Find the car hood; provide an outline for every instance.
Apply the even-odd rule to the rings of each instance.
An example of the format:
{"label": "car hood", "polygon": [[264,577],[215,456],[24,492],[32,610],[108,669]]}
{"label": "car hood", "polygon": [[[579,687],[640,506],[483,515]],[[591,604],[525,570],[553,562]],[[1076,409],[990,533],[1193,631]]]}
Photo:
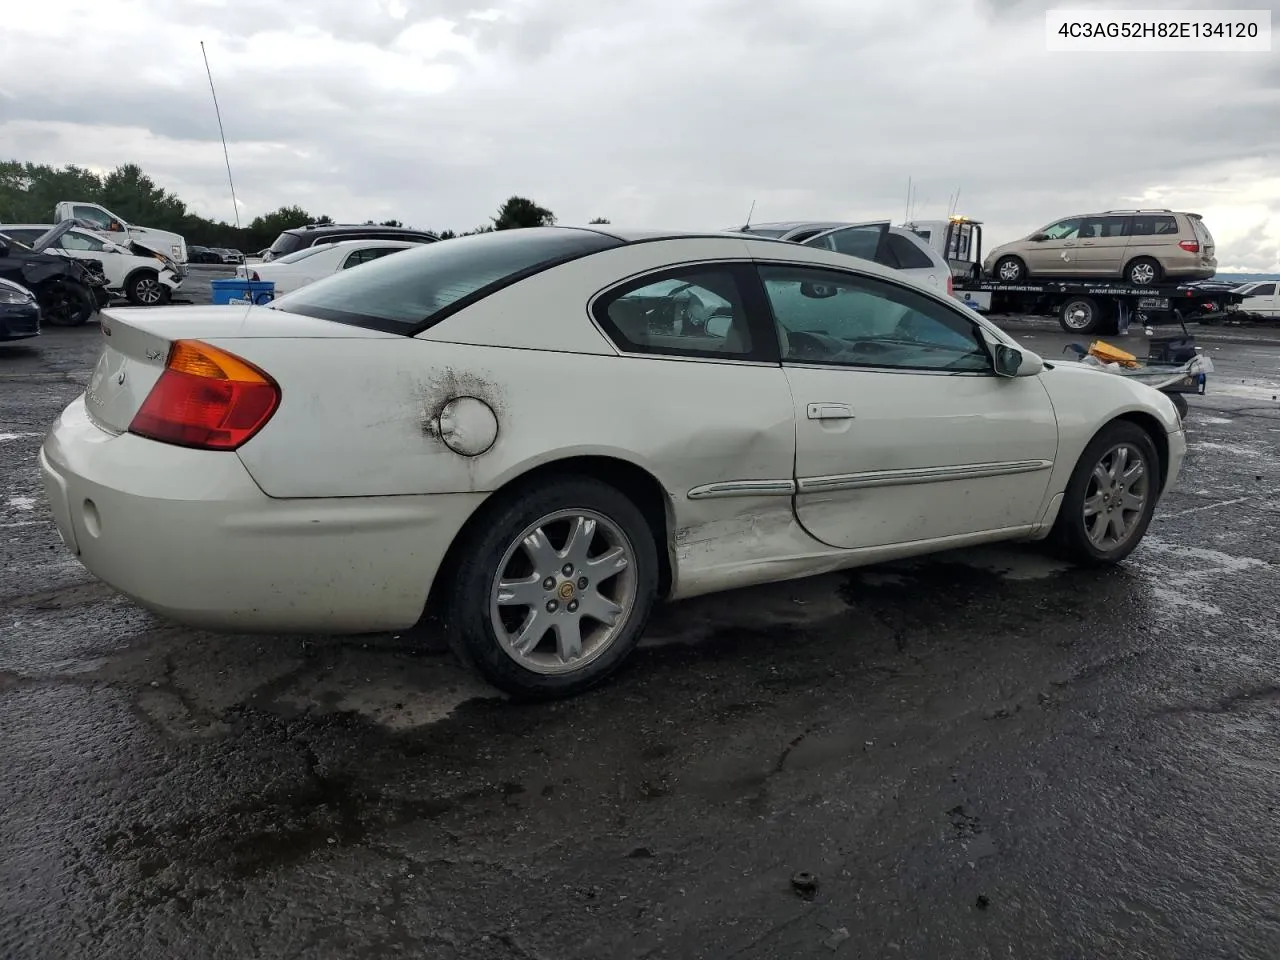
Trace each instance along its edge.
{"label": "car hood", "polygon": [[57,224],[30,244],[31,249],[38,251],[43,251],[54,245],[71,229],[79,226],[79,222],[74,219],[66,219]]}

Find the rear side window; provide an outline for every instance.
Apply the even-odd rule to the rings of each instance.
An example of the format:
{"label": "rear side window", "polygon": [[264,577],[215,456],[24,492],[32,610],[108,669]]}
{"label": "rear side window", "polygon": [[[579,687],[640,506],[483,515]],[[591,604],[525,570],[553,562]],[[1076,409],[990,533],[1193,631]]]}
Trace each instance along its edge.
{"label": "rear side window", "polygon": [[594,231],[570,228],[520,228],[456,238],[447,243],[428,243],[371,261],[358,270],[343,270],[275,300],[271,307],[284,311],[409,336],[423,331],[451,314],[501,288],[554,265],[622,245],[622,240]]}
{"label": "rear side window", "polygon": [[887,237],[888,249],[896,259],[898,269],[929,269],[936,266],[928,255],[915,243],[905,236],[890,231]]}
{"label": "rear side window", "polygon": [[41,230],[14,229],[4,231],[2,234],[27,246],[29,246],[47,231]]}
{"label": "rear side window", "polygon": [[1175,235],[1180,231],[1175,217],[1164,215],[1139,215],[1132,218],[1131,236],[1170,236]]}

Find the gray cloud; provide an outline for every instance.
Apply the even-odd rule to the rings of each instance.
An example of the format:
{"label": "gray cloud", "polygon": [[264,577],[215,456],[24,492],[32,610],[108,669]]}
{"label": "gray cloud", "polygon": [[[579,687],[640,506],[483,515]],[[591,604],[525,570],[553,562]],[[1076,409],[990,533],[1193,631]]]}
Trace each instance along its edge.
{"label": "gray cloud", "polygon": [[[962,210],[989,222],[989,241],[1006,240],[1067,212],[1118,206],[1159,186],[1173,206],[1204,207],[1232,262],[1272,265],[1280,242],[1280,183],[1262,162],[1280,153],[1280,68],[1268,54],[1053,54],[1044,49],[1043,11],[1059,5],[1038,0],[888,0],[855,4],[794,0],[783,6],[722,0],[540,0],[351,2],[305,0],[163,5],[157,0],[98,0],[98,32],[70,19],[64,36],[0,36],[9,100],[0,99],[0,153],[52,162],[141,163],[198,206],[226,210],[221,153],[197,41],[208,43],[242,198],[253,213],[291,202],[346,219],[388,215],[439,228],[475,226],[513,191],[531,195],[570,221],[594,216],[676,226],[719,226],[740,220],[754,199],[757,218],[902,215],[908,176],[919,184],[920,216],[938,215],[958,185]],[[443,16],[472,47],[394,57],[423,26]],[[50,49],[76,64],[48,82]],[[503,14],[494,20],[466,17],[491,7]]]}

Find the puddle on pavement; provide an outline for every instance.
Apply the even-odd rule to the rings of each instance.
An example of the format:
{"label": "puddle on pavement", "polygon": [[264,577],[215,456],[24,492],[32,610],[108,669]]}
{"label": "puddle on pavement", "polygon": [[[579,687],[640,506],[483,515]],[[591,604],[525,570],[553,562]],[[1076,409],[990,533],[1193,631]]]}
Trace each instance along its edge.
{"label": "puddle on pavement", "polygon": [[355,713],[372,723],[393,731],[402,731],[431,725],[447,718],[461,705],[474,700],[502,698],[500,692],[474,677],[449,657],[417,659],[408,664],[380,657],[363,657],[353,653],[337,661],[320,676],[304,675],[273,700],[277,704],[306,713],[333,712]]}

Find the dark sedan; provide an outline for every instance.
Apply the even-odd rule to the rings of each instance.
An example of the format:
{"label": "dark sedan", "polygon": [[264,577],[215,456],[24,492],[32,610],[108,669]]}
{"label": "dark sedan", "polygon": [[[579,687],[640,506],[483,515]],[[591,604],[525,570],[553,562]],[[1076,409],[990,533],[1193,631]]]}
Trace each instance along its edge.
{"label": "dark sedan", "polygon": [[35,297],[25,288],[13,282],[0,278],[0,341],[13,341],[38,336],[41,332],[41,313]]}

